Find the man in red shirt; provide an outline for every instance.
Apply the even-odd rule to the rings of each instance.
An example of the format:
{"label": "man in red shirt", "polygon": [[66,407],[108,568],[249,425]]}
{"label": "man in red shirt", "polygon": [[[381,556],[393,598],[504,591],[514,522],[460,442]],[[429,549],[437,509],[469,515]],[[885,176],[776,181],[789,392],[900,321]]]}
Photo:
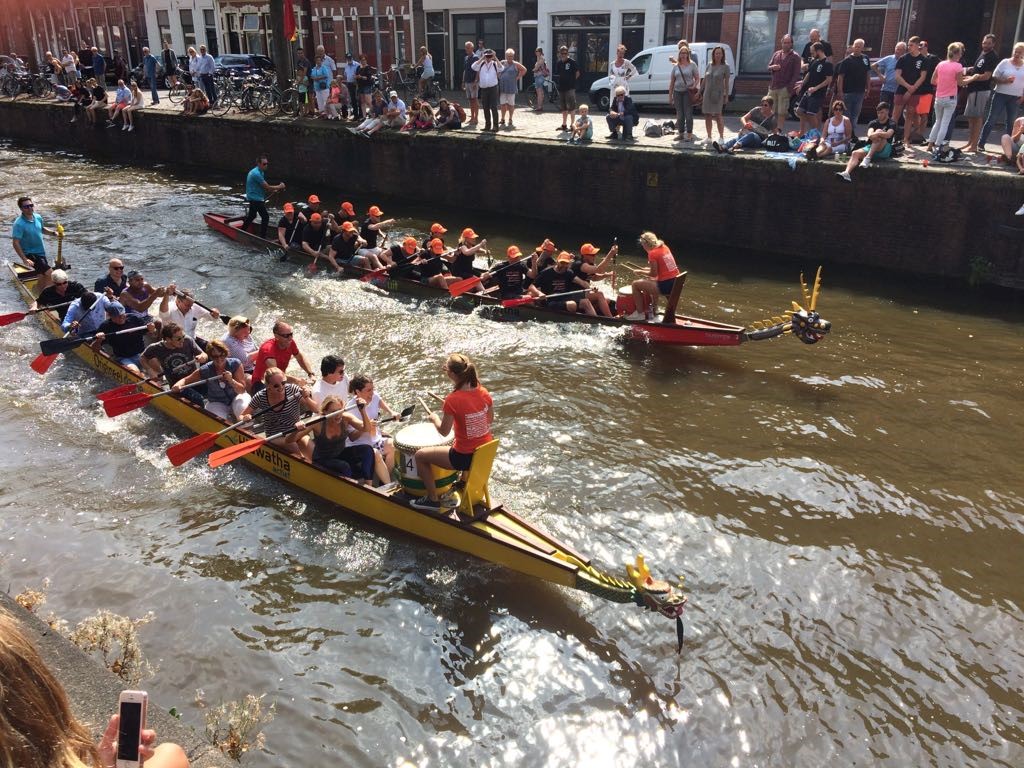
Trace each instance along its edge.
{"label": "man in red shirt", "polygon": [[273,338],[266,341],[260,346],[255,360],[252,378],[254,394],[264,387],[262,381],[266,368],[275,367],[285,372],[294,356],[307,375],[307,382],[296,377],[288,376],[288,380],[293,383],[301,385],[312,381],[315,377],[310,366],[293,340],[293,328],[282,320],[277,320],[273,328]]}

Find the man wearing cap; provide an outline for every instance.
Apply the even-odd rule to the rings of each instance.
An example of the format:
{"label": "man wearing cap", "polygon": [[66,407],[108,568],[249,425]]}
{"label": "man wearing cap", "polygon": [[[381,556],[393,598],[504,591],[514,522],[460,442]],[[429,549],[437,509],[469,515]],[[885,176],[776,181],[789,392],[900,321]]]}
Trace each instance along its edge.
{"label": "man wearing cap", "polygon": [[424,251],[429,250],[430,241],[434,239],[440,239],[443,243],[443,236],[448,231],[444,226],[436,222],[430,226],[430,234],[422,241],[422,248]]}
{"label": "man wearing cap", "polygon": [[42,234],[56,235],[56,231],[44,226],[42,217],[35,213],[35,206],[31,197],[18,197],[17,205],[22,214],[13,223],[12,236],[14,250],[23,262],[34,269],[38,275],[37,287],[41,289],[50,284],[52,269],[47,260]]}
{"label": "man wearing cap", "polygon": [[374,205],[369,207],[366,218],[363,222],[360,232],[360,236],[367,243],[359,253],[365,256],[380,256],[380,248],[378,248],[378,237],[382,229],[395,223],[395,219],[382,220],[383,212],[378,206]]}
{"label": "man wearing cap", "polygon": [[60,320],[64,319],[68,311],[69,306],[58,306],[77,299],[87,292],[85,286],[75,281],[70,281],[66,272],[60,269],[53,269],[52,274],[52,284],[40,292],[36,300],[31,306],[32,311],[52,306],[57,307],[53,311],[57,312]]}
{"label": "man wearing cap", "polygon": [[518,246],[512,245],[507,248],[507,261],[503,264],[497,265],[480,277],[483,282],[493,279],[498,286],[499,296],[502,300],[520,298],[526,293],[538,297],[542,294],[535,286],[527,284],[529,269],[526,263],[522,259],[522,253]]}
{"label": "man wearing cap", "polygon": [[108,262],[108,273],[95,281],[94,290],[98,293],[107,293],[109,290],[109,295],[116,298],[127,286],[127,279],[124,273],[124,264],[120,259],[115,257]]}
{"label": "man wearing cap", "polygon": [[[589,284],[577,277],[570,267],[573,261],[572,255],[565,251],[560,251],[557,256],[555,265],[544,269],[537,277],[533,287],[539,290],[541,296],[547,296],[559,294],[558,298],[546,300],[545,304],[548,308],[573,313],[580,310],[588,315],[595,316],[596,312],[590,300],[582,298],[589,289]],[[581,298],[577,301],[561,295],[577,289]]]}
{"label": "man wearing cap", "polygon": [[309,217],[314,213],[319,213],[323,214],[320,198],[315,194],[310,194],[305,202],[301,201],[297,201],[293,203],[294,210],[302,225],[308,223]]}
{"label": "man wearing cap", "polygon": [[416,265],[420,282],[446,291],[448,284],[457,280],[448,273],[448,264],[442,256],[446,251],[442,240],[436,238],[430,241],[427,254],[420,254],[409,263]]}
{"label": "man wearing cap", "polygon": [[478,74],[478,90],[483,108],[485,120],[485,132],[498,132],[498,99],[499,77],[505,66],[504,62],[498,59],[492,49],[483,50],[483,57],[475,61],[471,66]]}
{"label": "man wearing cap", "polygon": [[136,372],[141,373],[141,355],[146,345],[145,335],[141,332],[131,333],[117,333],[134,328],[146,328],[151,333],[155,331],[154,323],[139,315],[127,313],[124,306],[118,300],[107,304],[106,311],[107,319],[98,327],[96,339],[90,346],[98,352],[105,341],[109,346],[113,357],[120,364]]}
{"label": "man wearing cap", "polygon": [[352,202],[345,201],[341,203],[338,213],[329,215],[328,220],[332,234],[336,235],[340,233],[342,224],[347,221],[357,225],[358,222]]}
{"label": "man wearing cap", "polygon": [[[195,304],[194,299],[188,292],[177,290],[176,284],[172,282],[168,285],[158,308],[159,318],[164,325],[172,323],[183,329],[186,336],[193,338],[200,349],[205,350],[206,341],[197,335],[196,331],[199,320],[209,318],[217,319],[221,316],[216,308],[207,310]],[[175,307],[169,307],[169,296],[175,296]]]}
{"label": "man wearing cap", "polygon": [[297,240],[301,237],[302,223],[296,212],[294,204],[290,203],[285,203],[283,207],[283,214],[278,223],[277,228],[277,236],[278,244],[286,251],[295,244]]}
{"label": "man wearing cap", "polygon": [[[328,239],[328,229],[324,224],[322,213],[317,212],[310,214],[308,224],[303,227],[301,238],[301,247],[304,252],[313,259],[314,265]],[[340,270],[335,263],[336,270]]]}
{"label": "man wearing cap", "polygon": [[266,240],[269,223],[269,213],[266,206],[267,192],[272,191],[279,191],[285,189],[285,184],[269,185],[264,175],[269,164],[268,155],[261,155],[258,159],[256,166],[248,172],[246,183],[246,197],[248,208],[242,226],[243,231],[248,231],[249,226],[253,223],[257,214],[259,214],[261,221],[260,237]]}
{"label": "man wearing cap", "polygon": [[[593,282],[603,279],[609,275],[605,270],[618,251],[617,244],[613,246],[605,257],[600,263],[596,263],[596,256],[600,250],[590,243],[584,243],[580,249],[580,258],[573,262],[572,269],[578,278],[589,285]],[[603,292],[592,286],[586,297],[595,307],[599,314],[608,317],[613,316],[607,299]]]}
{"label": "man wearing cap", "polygon": [[[315,378],[312,369],[295,343],[291,326],[282,320],[277,320],[273,327],[273,338],[269,339],[260,345],[255,362],[253,372],[253,394],[265,387],[262,383],[267,368],[275,367],[285,372],[293,356],[306,374],[310,382]],[[308,382],[291,376],[287,376],[288,380],[296,384],[302,385]]]}
{"label": "man wearing cap", "polygon": [[70,305],[61,324],[63,330],[74,335],[83,336],[91,335],[105,321],[105,308],[113,301],[104,295],[87,291]]}
{"label": "man wearing cap", "polygon": [[[362,120],[362,111],[357,92],[357,82],[356,77],[359,67],[358,62],[354,61],[353,54],[349,51],[346,55],[346,60],[343,66],[345,84],[350,96],[349,100],[352,106],[352,116],[353,120]],[[347,106],[343,104],[342,111],[343,117],[348,118]]]}
{"label": "man wearing cap", "polygon": [[164,296],[166,290],[162,287],[155,288],[145,281],[144,276],[136,270],[132,270],[127,275],[127,285],[118,298],[119,302],[125,307],[128,313],[141,316],[148,321],[150,307],[157,299]]}
{"label": "man wearing cap", "polygon": [[384,125],[391,128],[400,129],[405,124],[407,117],[407,108],[405,103],[399,97],[397,91],[393,90],[389,92],[389,100],[385,107],[383,119]]}
{"label": "man wearing cap", "polygon": [[381,269],[381,261],[373,254],[362,255],[361,248],[367,244],[358,234],[356,227],[351,221],[346,221],[341,224],[338,233],[333,239],[326,257],[338,272],[342,270],[337,261],[347,264],[374,269]]}
{"label": "man wearing cap", "polygon": [[[413,263],[416,259],[424,255],[427,249],[420,249],[414,237],[408,236],[400,243],[396,243],[384,251],[384,255],[389,259],[394,268],[390,274],[400,274],[404,277],[412,277]],[[419,279],[418,272],[415,279]]]}

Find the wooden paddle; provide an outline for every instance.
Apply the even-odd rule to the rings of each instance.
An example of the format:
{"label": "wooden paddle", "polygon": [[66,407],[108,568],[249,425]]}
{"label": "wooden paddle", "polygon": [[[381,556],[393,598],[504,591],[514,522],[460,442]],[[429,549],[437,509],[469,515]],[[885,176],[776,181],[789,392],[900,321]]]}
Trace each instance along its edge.
{"label": "wooden paddle", "polygon": [[584,289],[573,290],[575,291],[552,294],[540,297],[530,296],[514,299],[506,299],[501,302],[502,306],[508,308],[523,306],[538,301],[556,298],[560,298],[572,296],[579,296],[581,297],[588,292]]}
{"label": "wooden paddle", "polygon": [[[150,394],[142,392],[108,399],[103,402],[104,410],[108,416],[112,418],[143,407],[156,398],[181,393],[169,389],[156,394]],[[188,389],[217,380],[221,376],[213,376],[184,386],[180,389]]]}
{"label": "wooden paddle", "polygon": [[[46,355],[51,355],[63,353],[74,349],[82,345],[96,340],[96,335],[80,337],[72,337],[66,336],[61,338],[41,340],[40,344],[41,352]],[[144,325],[115,332],[110,334],[106,334],[107,338],[117,335],[136,333],[147,330],[147,326]]]}
{"label": "wooden paddle", "polygon": [[228,432],[272,410],[278,406],[269,406],[252,414],[249,418],[241,420],[217,432],[205,432],[170,446],[166,449],[166,454],[173,466],[179,466],[189,461],[213,446],[219,438]]}
{"label": "wooden paddle", "polygon": [[143,380],[136,383],[127,384],[116,387],[97,394],[96,398],[102,402],[114,398],[121,397],[139,392],[142,385],[146,383],[154,383],[161,377],[156,377]]}
{"label": "wooden paddle", "polygon": [[254,452],[268,442],[288,435],[313,424],[335,416],[349,410],[357,409],[359,405],[354,405],[326,415],[321,415],[300,423],[301,427],[292,427],[279,433],[265,437],[251,440],[221,449],[211,454],[208,459],[208,464],[211,468],[215,468]]}
{"label": "wooden paddle", "polygon": [[10,325],[36,313],[58,308],[68,306],[74,301],[69,301],[59,304],[42,307],[32,310],[28,310],[24,312],[17,312],[0,315],[0,326]]}

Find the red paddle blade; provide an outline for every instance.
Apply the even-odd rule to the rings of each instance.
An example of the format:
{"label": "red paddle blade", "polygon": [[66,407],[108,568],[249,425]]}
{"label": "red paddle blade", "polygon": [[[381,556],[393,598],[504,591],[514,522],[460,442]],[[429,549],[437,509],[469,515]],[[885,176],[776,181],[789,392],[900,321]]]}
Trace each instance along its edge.
{"label": "red paddle blade", "polygon": [[218,438],[218,434],[213,432],[206,432],[168,447],[166,454],[173,466],[179,466],[189,461],[213,446]]}
{"label": "red paddle blade", "polygon": [[60,355],[58,353],[50,355],[40,354],[31,362],[31,368],[40,375],[45,374]]}
{"label": "red paddle blade", "polygon": [[479,277],[471,277],[453,283],[448,286],[451,297],[457,297],[481,284]]}
{"label": "red paddle blade", "polygon": [[104,401],[103,406],[107,416],[112,418],[137,409],[147,405],[154,397],[146,393],[137,393],[115,398]]}
{"label": "red paddle blade", "polygon": [[22,312],[9,313],[11,314],[0,315],[0,326],[5,326],[19,321],[27,317],[27,314]]}
{"label": "red paddle blade", "polygon": [[211,468],[215,468],[256,451],[267,442],[267,438],[260,438],[224,448],[217,451],[211,454],[208,459],[208,463]]}
{"label": "red paddle blade", "polygon": [[310,274],[314,274],[317,272],[318,268],[316,262],[312,262],[308,265],[307,269]]}
{"label": "red paddle blade", "polygon": [[113,398],[117,398],[138,393],[138,388],[140,384],[126,384],[97,394],[96,397],[99,400],[104,402]]}
{"label": "red paddle blade", "polygon": [[525,297],[521,298],[504,300],[501,302],[502,306],[507,308],[523,306],[531,303],[535,300],[534,297]]}
{"label": "red paddle blade", "polygon": [[376,278],[386,274],[387,270],[386,268],[381,268],[367,273],[360,278],[360,282],[369,282]]}

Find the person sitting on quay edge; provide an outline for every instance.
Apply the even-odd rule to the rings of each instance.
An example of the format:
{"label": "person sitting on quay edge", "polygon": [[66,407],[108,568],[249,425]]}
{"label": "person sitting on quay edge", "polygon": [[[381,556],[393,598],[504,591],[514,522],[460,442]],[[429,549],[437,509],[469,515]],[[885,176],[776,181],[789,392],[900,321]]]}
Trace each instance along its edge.
{"label": "person sitting on quay edge", "polygon": [[388,95],[388,100],[385,106],[383,118],[383,126],[398,130],[404,126],[407,120],[407,105],[399,97],[397,91],[391,90]]}
{"label": "person sitting on quay edge", "polygon": [[1002,162],[1009,165],[1015,163],[1020,174],[1024,176],[1024,155],[1020,152],[1024,137],[1024,117],[1019,117],[1014,122],[1010,132],[1002,135],[1001,140],[1002,155],[998,159],[994,158],[991,163]]}
{"label": "person sitting on quay edge", "polygon": [[204,114],[209,111],[210,104],[208,97],[204,91],[197,86],[187,86],[187,95],[184,101],[183,110],[183,114],[187,116],[199,116]]}
{"label": "person sitting on quay edge", "polygon": [[116,89],[114,102],[109,106],[107,126],[109,128],[115,126],[115,120],[119,113],[131,103],[132,95],[124,80],[118,80]]}
{"label": "person sitting on quay edge", "polygon": [[246,390],[246,378],[242,362],[238,358],[230,356],[228,348],[221,340],[211,340],[207,346],[208,362],[175,383],[171,389],[179,394],[186,386],[202,380],[218,377],[216,381],[209,382],[203,387],[193,388],[198,394],[205,397],[203,408],[222,419],[227,419],[232,416],[236,420],[241,418],[251,399]]}
{"label": "person sitting on quay edge", "polygon": [[869,144],[867,148],[860,148],[853,151],[845,169],[837,174],[844,182],[852,182],[851,172],[859,165],[865,168],[869,167],[873,161],[891,158],[892,152],[893,138],[896,131],[896,124],[890,119],[889,105],[883,102],[878,104],[876,111],[877,117],[869,124],[867,138]]}
{"label": "person sitting on quay edge", "polygon": [[825,123],[822,138],[805,154],[808,160],[819,160],[845,153],[851,150],[853,139],[853,126],[850,117],[844,114],[846,108],[844,102],[838,99],[832,103],[832,115]]}
{"label": "person sitting on quay edge", "polygon": [[[546,268],[538,274],[533,286],[538,289],[542,297],[557,294],[563,294],[577,290],[583,296],[590,288],[589,283],[579,278],[570,268],[573,261],[572,255],[565,251],[561,251],[558,255],[554,266]],[[596,316],[596,312],[591,301],[586,298],[572,300],[560,295],[557,299],[546,299],[545,304],[546,308],[573,313],[580,311],[591,316]]]}
{"label": "person sitting on quay edge", "polygon": [[83,116],[88,123],[89,119],[89,110],[93,103],[93,95],[92,90],[96,84],[94,79],[79,83],[72,100],[73,106],[73,115],[69,123],[75,123],[79,116]]}
{"label": "person sitting on quay edge", "polygon": [[[162,376],[170,387],[207,361],[207,356],[199,348],[192,338],[185,335],[181,327],[175,323],[165,323],[160,330],[161,340],[146,347],[142,352],[141,361],[145,373],[152,377],[158,378]],[[187,397],[198,405],[203,406],[203,397],[192,388],[183,391]]]}
{"label": "person sitting on quay edge", "polygon": [[98,293],[106,293],[109,289],[109,294],[114,298],[118,297],[123,290],[127,287],[127,279],[124,273],[124,264],[121,259],[114,257],[108,261],[108,273],[95,281],[94,290]]}
{"label": "person sitting on quay edge", "polygon": [[87,291],[70,305],[60,325],[65,332],[81,337],[92,335],[96,330],[106,319],[105,309],[113,301],[105,295]]}
{"label": "person sitting on quay edge", "polygon": [[[308,382],[312,382],[315,377],[310,366],[294,341],[294,335],[292,327],[282,320],[277,320],[272,329],[273,337],[260,345],[254,364],[253,375],[253,394],[262,388],[267,369],[275,368],[286,372],[293,356],[306,374]],[[287,378],[294,383],[306,383],[296,377],[288,376]]]}
{"label": "person sitting on quay edge", "polygon": [[307,437],[308,431],[302,428],[300,418],[303,411],[317,411],[317,406],[310,396],[310,390],[288,381],[283,370],[275,366],[270,366],[265,369],[259,391],[254,394],[249,404],[242,414],[241,418],[251,417],[255,412],[269,409],[258,418],[265,435],[279,434],[295,427],[299,430],[270,441],[272,445],[281,448],[295,456],[310,460],[313,454],[311,445]]}
{"label": "person sitting on quay edge", "polygon": [[622,128],[622,141],[634,141],[633,128],[639,120],[639,115],[637,109],[633,103],[631,97],[627,96],[625,87],[619,85],[615,90],[614,95],[609,106],[609,112],[606,119],[610,133],[608,138],[612,140],[619,139],[619,128]]}
{"label": "person sitting on quay edge", "polygon": [[741,118],[742,128],[737,136],[729,140],[723,145],[716,141],[711,142],[713,147],[718,153],[733,153],[737,148],[755,150],[762,146],[765,138],[776,131],[778,127],[778,116],[774,109],[774,99],[770,96],[766,96],[761,99],[759,106],[753,108]]}
{"label": "person sitting on quay edge", "polygon": [[367,102],[365,114],[365,119],[357,126],[348,128],[353,133],[368,138],[384,127],[384,116],[386,105],[382,95],[379,91],[367,95]]}
{"label": "person sitting on quay edge", "polygon": [[[46,665],[22,623],[6,610],[0,610],[0,656],[4,693],[0,700],[0,742],[3,746],[4,764],[21,768],[106,768],[115,765],[117,754],[116,743],[119,727],[119,714],[111,716],[98,743],[93,742],[88,726],[75,717],[67,695],[54,672]],[[148,728],[141,731],[140,757],[145,759],[146,768],[189,768],[188,757],[179,745],[165,742],[153,748],[156,732]]]}
{"label": "person sitting on quay edge", "polygon": [[320,364],[321,376],[313,386],[310,395],[319,408],[328,396],[336,396],[343,401],[349,398],[349,380],[345,372],[345,362],[343,358],[336,355],[330,354],[323,357]]}
{"label": "person sitting on quay edge", "polygon": [[441,98],[435,116],[435,123],[437,128],[454,130],[463,127],[459,113],[447,99]]}
{"label": "person sitting on quay edge", "polygon": [[40,292],[30,308],[33,311],[43,308],[54,306],[60,320],[63,321],[68,311],[69,306],[55,306],[77,299],[86,293],[86,288],[81,283],[69,280],[67,272],[60,269],[54,269],[51,275],[53,283]]}
{"label": "person sitting on quay edge", "polygon": [[147,282],[142,274],[135,269],[127,273],[127,286],[119,294],[118,299],[125,307],[129,314],[134,314],[148,317],[150,308],[155,301],[164,296],[166,291],[163,287],[154,288]]}
{"label": "person sitting on quay edge", "polygon": [[144,109],[144,97],[137,84],[133,81],[129,87],[131,96],[129,104],[121,111],[121,115],[123,124],[122,131],[132,132],[134,129],[134,117],[136,112]]}
{"label": "person sitting on quay edge", "polygon": [[586,103],[579,106],[577,115],[573,122],[572,129],[566,143],[573,144],[578,144],[592,141],[593,135],[593,123],[589,115],[589,107]]}
{"label": "person sitting on quay edge", "polygon": [[[203,319],[220,319],[220,312],[213,307],[208,310],[195,304],[194,297],[187,291],[178,291],[176,284],[172,282],[168,286],[158,308],[158,315],[162,323],[174,323],[181,327],[187,336],[194,338],[201,349],[205,349],[206,341],[196,334],[198,322]],[[175,296],[175,303],[173,307],[168,306],[170,296]]]}
{"label": "person sitting on quay edge", "polygon": [[117,332],[138,328],[146,328],[149,333],[155,332],[155,324],[138,315],[127,313],[124,306],[119,301],[113,301],[106,306],[107,319],[97,328],[95,341],[90,346],[98,352],[103,344],[107,343],[115,360],[120,364],[137,373],[141,373],[141,355],[146,346],[145,335],[141,332],[121,334]]}
{"label": "person sitting on quay edge", "polygon": [[85,110],[86,123],[90,125],[97,125],[98,116],[101,112],[105,113],[108,107],[109,97],[105,86],[102,81],[97,82],[95,78],[90,80],[90,94],[92,98],[91,102]]}

